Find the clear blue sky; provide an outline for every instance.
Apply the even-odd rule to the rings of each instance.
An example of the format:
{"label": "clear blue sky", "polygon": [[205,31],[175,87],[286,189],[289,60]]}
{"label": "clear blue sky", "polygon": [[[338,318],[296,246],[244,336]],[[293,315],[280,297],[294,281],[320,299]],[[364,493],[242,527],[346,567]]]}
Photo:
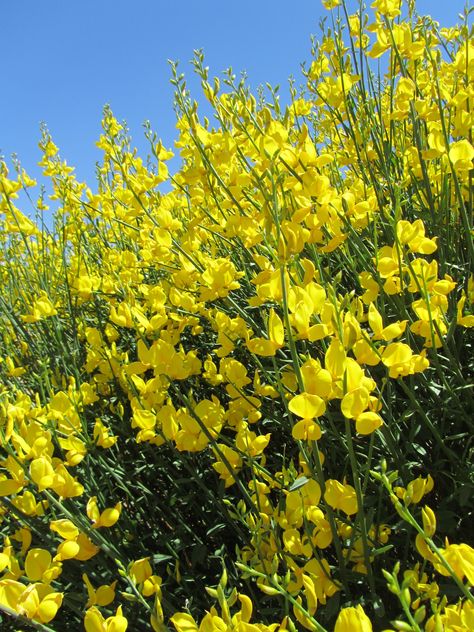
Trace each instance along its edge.
{"label": "clear blue sky", "polygon": [[[146,148],[141,126],[144,120],[150,120],[153,128],[169,147],[175,138],[172,88],[169,83],[170,73],[167,59],[179,60],[197,97],[199,93],[188,62],[196,48],[203,48],[211,75],[218,75],[231,65],[236,75],[245,70],[253,87],[266,82],[286,88],[288,76],[292,74],[299,81],[300,61],[309,60],[310,34],[319,35],[319,19],[326,14],[319,0],[180,0],[2,0],[0,29],[0,51],[2,61],[0,111],[0,153],[7,157],[14,151],[32,177],[38,175],[40,121],[46,123],[68,164],[75,166],[78,177],[94,188],[94,168],[100,154],[94,145],[99,136],[101,114],[104,104],[109,103],[118,119],[127,121],[135,144],[145,154]],[[428,13],[445,25],[453,25],[466,0],[417,0],[419,13]],[[358,5],[357,0],[347,0],[350,8]]]}

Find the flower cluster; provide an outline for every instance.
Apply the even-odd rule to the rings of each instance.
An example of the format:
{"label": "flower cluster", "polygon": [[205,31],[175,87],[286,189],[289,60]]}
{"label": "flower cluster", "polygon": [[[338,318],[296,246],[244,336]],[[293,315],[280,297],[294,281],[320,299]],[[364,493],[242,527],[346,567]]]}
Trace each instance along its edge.
{"label": "flower cluster", "polygon": [[[350,13],[343,2],[326,0],[334,25],[314,47],[303,90],[283,109],[276,94],[258,100],[230,74],[211,83],[200,53],[193,61],[214,118],[202,118],[175,66],[179,167],[172,176],[167,165],[174,155],[147,129],[152,155],[146,164],[131,147],[126,128],[106,108],[98,147],[103,151],[96,192],[77,180],[45,129],[41,142],[43,175],[51,181],[51,193],[38,198],[35,222],[19,209],[25,189],[31,198],[36,183],[18,166],[13,176],[0,164],[0,280],[2,287],[0,314],[0,534],[0,611],[48,631],[83,624],[88,632],[134,629],[257,632],[273,631],[470,630],[473,625],[474,550],[468,541],[469,442],[472,435],[474,260],[472,204],[473,43],[466,24],[449,30],[406,9],[399,0],[375,0],[372,14]],[[372,60],[383,58],[388,71],[381,85],[376,85]],[[48,225],[48,203],[57,209]]]}

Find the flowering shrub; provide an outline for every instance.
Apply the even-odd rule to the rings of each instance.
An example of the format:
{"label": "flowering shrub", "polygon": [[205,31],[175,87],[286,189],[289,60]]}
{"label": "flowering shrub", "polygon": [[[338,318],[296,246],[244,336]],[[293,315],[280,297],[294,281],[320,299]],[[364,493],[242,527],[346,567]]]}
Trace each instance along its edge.
{"label": "flowering shrub", "polygon": [[[313,49],[304,89],[283,110],[275,93],[257,99],[229,72],[224,81],[210,80],[200,52],[193,61],[214,118],[203,118],[174,65],[180,169],[171,176],[166,164],[173,154],[147,129],[152,157],[145,163],[132,148],[124,126],[106,108],[98,146],[103,151],[96,191],[78,181],[45,130],[41,142],[43,174],[51,180],[50,198],[57,208],[50,226],[40,219],[50,203],[43,191],[35,202],[37,222],[17,208],[22,189],[32,199],[35,184],[18,165],[12,176],[1,163],[0,460],[0,505],[3,546],[0,556],[0,608],[3,620],[44,630],[124,631],[269,631],[472,630],[474,626],[474,550],[472,546],[473,314],[473,41],[466,22],[449,30],[393,0],[375,0],[371,12],[349,13],[350,3],[326,0],[330,25]],[[374,74],[378,58],[385,77]]]}

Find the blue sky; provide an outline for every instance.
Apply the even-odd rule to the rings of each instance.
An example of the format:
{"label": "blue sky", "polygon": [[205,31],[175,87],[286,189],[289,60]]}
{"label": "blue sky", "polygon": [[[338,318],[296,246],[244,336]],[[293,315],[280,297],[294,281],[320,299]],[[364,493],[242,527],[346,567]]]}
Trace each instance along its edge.
{"label": "blue sky", "polygon": [[[284,95],[289,74],[300,80],[300,62],[310,59],[310,34],[319,35],[319,19],[326,13],[319,0],[242,0],[231,2],[219,0],[165,0],[2,0],[0,46],[2,62],[2,97],[0,101],[0,152],[8,158],[14,151],[30,175],[38,176],[40,121],[46,123],[68,164],[75,166],[78,177],[94,188],[94,167],[101,153],[94,145],[100,133],[100,119],[104,104],[109,103],[118,119],[127,121],[135,144],[142,153],[146,154],[146,143],[143,139],[142,122],[147,119],[166,145],[171,146],[176,136],[173,97],[168,59],[179,60],[196,98],[199,94],[189,63],[195,49],[203,47],[211,75],[219,75],[231,65],[236,75],[245,70],[253,87],[266,82],[280,84]],[[417,0],[418,12],[430,14],[444,25],[453,25],[465,4],[465,0]],[[350,9],[359,5],[355,0],[347,0]]]}

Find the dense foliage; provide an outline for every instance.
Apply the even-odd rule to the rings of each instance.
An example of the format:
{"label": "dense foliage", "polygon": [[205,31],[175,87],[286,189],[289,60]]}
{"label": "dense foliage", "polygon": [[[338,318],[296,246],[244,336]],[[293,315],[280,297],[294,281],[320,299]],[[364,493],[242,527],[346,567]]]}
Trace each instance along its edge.
{"label": "dense foliage", "polygon": [[[77,180],[46,130],[41,141],[43,171],[52,188],[35,194],[35,183],[18,165],[11,175],[0,165],[0,280],[0,516],[0,608],[4,629],[115,631],[147,630],[264,632],[302,629],[343,632],[378,630],[453,631],[474,629],[473,469],[473,173],[474,43],[467,22],[449,30],[393,0],[376,0],[369,12],[326,0],[330,12],[305,73],[305,89],[292,88],[292,104],[282,109],[275,90],[255,97],[229,71],[224,80],[210,79],[199,52],[194,61],[211,116],[204,118],[174,65],[180,170],[170,176],[166,163],[173,155],[147,127],[152,156],[144,162],[131,147],[126,129],[105,109],[95,191]],[[38,212],[35,220],[17,206],[30,200]]]}

